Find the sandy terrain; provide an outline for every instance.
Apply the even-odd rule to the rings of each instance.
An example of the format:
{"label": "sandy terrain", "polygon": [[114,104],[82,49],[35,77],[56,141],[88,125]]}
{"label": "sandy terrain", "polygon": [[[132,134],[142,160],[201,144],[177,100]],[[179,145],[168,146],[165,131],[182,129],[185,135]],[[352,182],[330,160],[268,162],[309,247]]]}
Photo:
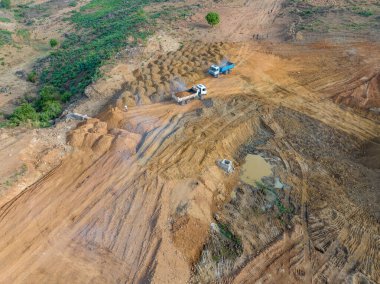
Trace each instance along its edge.
{"label": "sandy terrain", "polygon": [[[112,65],[105,66],[106,76],[87,88],[85,99],[68,108],[95,117],[80,123],[60,121],[54,128],[39,130],[1,130],[0,157],[7,165],[0,167],[0,283],[189,283],[369,283],[380,283],[380,252],[379,154],[380,119],[374,110],[380,107],[380,47],[378,43],[356,43],[334,44],[323,41],[311,44],[278,43],[286,36],[286,18],[278,18],[283,1],[251,1],[209,3],[197,10],[191,18],[180,23],[185,40],[180,43],[176,33],[161,31],[151,38],[148,48],[139,47]],[[271,164],[273,175],[265,181],[270,184],[276,176],[287,186],[276,194],[289,211],[284,215],[268,192],[245,184],[238,178],[246,154],[260,154]],[[195,83],[203,83],[208,87],[207,102],[196,100],[182,106],[174,103],[169,95]],[[213,250],[223,250],[222,242],[228,242],[220,231],[214,229],[217,222],[227,224],[241,245],[236,256],[230,250],[222,261],[214,259]],[[206,75],[207,66],[226,59],[236,62],[236,67],[231,74],[216,79]],[[213,29],[204,26],[203,14],[211,8],[230,20]],[[227,176],[215,163],[222,158],[233,160],[235,172]],[[253,40],[253,33],[263,36],[265,40]],[[326,1],[339,5],[341,1]]]}
{"label": "sandy terrain", "polygon": [[[234,42],[239,41],[262,40],[279,40],[283,38],[284,23],[280,20],[275,20],[278,14],[284,1],[280,0],[274,1],[254,1],[247,0],[243,1],[225,1],[220,4],[205,8],[201,10],[193,16],[190,19],[186,24],[190,30],[197,27],[202,28],[193,33],[194,38],[202,39],[213,42],[226,40]],[[210,28],[204,18],[204,16],[210,10],[218,12],[222,20],[220,25],[214,28]]]}
{"label": "sandy terrain", "polygon": [[[379,232],[378,224],[374,221],[380,210],[371,197],[376,181],[369,177],[355,181],[345,176],[346,162],[339,168],[321,152],[319,158],[309,156],[308,143],[315,143],[351,162],[359,166],[351,152],[379,134],[379,125],[352,112],[341,108],[310,84],[304,84],[309,68],[309,47],[291,47],[294,56],[263,53],[266,47],[255,44],[236,44],[223,47],[223,52],[238,64],[233,74],[217,79],[199,76],[199,81],[208,87],[215,107],[207,109],[197,100],[183,107],[171,103],[150,103],[149,96],[141,99],[143,105],[131,106],[127,112],[117,108],[109,108],[96,119],[89,120],[69,135],[69,142],[76,150],[64,159],[60,166],[1,208],[0,260],[4,265],[0,268],[0,282],[46,281],[60,282],[65,279],[75,283],[133,282],[184,283],[191,278],[191,264],[196,261],[205,241],[213,215],[223,200],[227,200],[238,183],[237,175],[227,176],[214,164],[217,159],[223,157],[234,159],[239,147],[258,132],[263,123],[275,133],[264,147],[282,160],[281,177],[293,187],[289,194],[300,209],[291,221],[297,229],[282,241],[280,228],[261,245],[263,250],[273,238],[274,243],[265,254],[274,256],[250,259],[254,252],[245,252],[246,263],[236,279],[238,283],[252,280],[252,271],[266,271],[270,260],[270,271],[276,271],[294,257],[302,259],[287,267],[284,272],[291,281],[348,279],[360,275],[376,282],[380,280],[377,268],[379,260],[375,243]],[[356,199],[357,192],[351,192],[344,185],[354,181],[369,199]],[[294,126],[313,136],[317,130],[321,140],[303,140],[301,134],[292,132]],[[348,150],[328,146],[335,139],[346,140]],[[254,272],[256,279],[275,281],[271,274]],[[333,87],[334,83],[328,78],[321,77],[318,87]],[[363,56],[379,49],[358,48]],[[336,50],[342,51],[353,47],[337,46],[331,48],[331,55]],[[368,68],[379,63],[374,59],[366,62]],[[181,51],[173,53],[174,58],[187,50],[186,45]],[[343,66],[340,71],[349,75],[351,71]],[[310,117],[310,126],[299,117]],[[295,72],[300,75],[297,80],[291,75]],[[336,216],[332,220],[328,217],[333,211]],[[281,53],[289,47],[285,45],[280,48]],[[165,66],[166,57],[158,66]],[[347,256],[340,256],[342,248]],[[156,62],[148,66],[153,70]],[[373,209],[364,211],[369,205]],[[275,221],[272,226],[279,227]]]}

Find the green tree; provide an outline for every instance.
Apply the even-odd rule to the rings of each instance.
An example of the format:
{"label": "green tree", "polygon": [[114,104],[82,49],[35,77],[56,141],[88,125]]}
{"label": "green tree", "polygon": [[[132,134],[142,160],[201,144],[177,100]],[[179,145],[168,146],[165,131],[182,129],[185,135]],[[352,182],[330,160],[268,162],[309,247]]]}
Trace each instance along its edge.
{"label": "green tree", "polygon": [[38,114],[31,104],[27,103],[25,103],[20,106],[16,108],[10,118],[11,122],[17,125],[19,125],[24,122],[30,121],[35,123],[39,120],[39,116]]}
{"label": "green tree", "polygon": [[11,5],[11,0],[1,0],[1,4],[0,6],[6,8],[6,9],[10,9]]}
{"label": "green tree", "polygon": [[214,12],[210,12],[206,15],[205,19],[207,20],[208,24],[214,27],[215,26],[220,23],[220,17],[218,13]]}
{"label": "green tree", "polygon": [[40,113],[40,121],[43,123],[47,123],[51,120],[57,117],[61,114],[62,110],[62,106],[61,106],[60,102],[56,101],[48,101],[44,103],[42,111],[44,112]]}
{"label": "green tree", "polygon": [[43,111],[45,110],[45,106],[48,102],[53,101],[59,101],[60,99],[60,95],[57,89],[53,86],[49,85],[45,85],[40,91],[37,99],[35,102],[35,108],[39,111]]}
{"label": "green tree", "polygon": [[53,48],[57,46],[58,45],[58,41],[55,39],[50,39],[50,46]]}

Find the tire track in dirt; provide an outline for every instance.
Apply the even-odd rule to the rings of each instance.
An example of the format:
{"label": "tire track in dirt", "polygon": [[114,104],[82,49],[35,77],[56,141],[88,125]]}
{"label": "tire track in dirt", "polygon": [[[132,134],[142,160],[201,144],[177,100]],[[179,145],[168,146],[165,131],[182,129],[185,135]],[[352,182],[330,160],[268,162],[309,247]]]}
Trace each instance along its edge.
{"label": "tire track in dirt", "polygon": [[[220,79],[204,78],[199,80],[209,87],[214,108],[202,108],[200,101],[194,101],[183,107],[172,104],[151,103],[129,108],[127,113],[113,108],[98,116],[106,125],[90,120],[74,131],[72,141],[81,141],[72,155],[63,161],[62,165],[0,210],[0,282],[36,282],[64,280],[82,282],[90,280],[103,283],[148,281],[182,283],[190,278],[190,259],[202,248],[212,217],[216,196],[228,197],[239,177],[223,175],[214,162],[221,157],[233,158],[240,146],[260,127],[262,120],[276,135],[269,146],[281,157],[294,184],[294,200],[300,200],[301,213],[293,231],[281,239],[276,239],[279,230],[273,230],[268,238],[262,236],[259,243],[264,245],[263,251],[242,268],[234,281],[271,280],[282,267],[300,281],[341,280],[354,268],[377,282],[379,278],[378,239],[379,229],[367,215],[347,198],[341,186],[336,184],[323,168],[315,170],[314,161],[304,156],[289,139],[283,129],[270,113],[281,105],[365,140],[378,134],[378,125],[342,109],[331,102],[320,98],[318,93],[306,89],[290,78],[288,73],[299,67],[296,63],[272,55],[260,54],[247,44],[230,51],[232,60],[237,59],[238,65],[236,72]],[[310,187],[317,177],[323,188],[333,188],[334,192],[327,190],[317,192]],[[295,166],[300,169],[300,175],[293,174]],[[189,218],[178,226],[181,217]],[[315,257],[320,249],[325,255]],[[326,228],[326,234],[321,233],[322,228]],[[271,244],[269,237],[277,241]],[[184,211],[178,210],[187,204]],[[182,234],[190,237],[181,239]]]}

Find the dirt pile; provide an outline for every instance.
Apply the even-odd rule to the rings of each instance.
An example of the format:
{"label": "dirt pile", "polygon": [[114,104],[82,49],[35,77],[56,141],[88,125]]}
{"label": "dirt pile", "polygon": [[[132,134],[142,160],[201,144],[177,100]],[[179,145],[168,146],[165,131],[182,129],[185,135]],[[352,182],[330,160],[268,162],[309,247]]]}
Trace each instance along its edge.
{"label": "dirt pile", "polygon": [[207,44],[199,42],[185,43],[178,51],[169,52],[165,55],[161,55],[156,59],[145,66],[137,69],[133,73],[134,78],[130,83],[126,83],[120,92],[122,93],[117,102],[117,107],[124,108],[124,105],[133,106],[137,105],[164,101],[170,99],[170,95],[175,91],[171,87],[171,81],[178,79],[182,80],[184,86],[195,83],[202,77],[209,66],[214,63],[219,64],[226,56],[225,52],[226,44],[220,43]]}

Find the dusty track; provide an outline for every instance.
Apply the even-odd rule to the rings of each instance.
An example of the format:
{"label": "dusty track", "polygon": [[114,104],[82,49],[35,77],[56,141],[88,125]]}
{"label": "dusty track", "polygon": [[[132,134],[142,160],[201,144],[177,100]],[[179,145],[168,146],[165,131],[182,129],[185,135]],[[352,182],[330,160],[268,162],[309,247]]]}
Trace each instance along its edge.
{"label": "dusty track", "polygon": [[[338,183],[329,171],[328,165],[309,155],[305,145],[295,138],[293,129],[300,127],[300,133],[314,137],[313,129],[332,129],[330,142],[349,140],[357,146],[380,135],[379,125],[348,110],[341,108],[320,91],[327,87],[334,88],[335,81],[319,73],[317,88],[313,83],[304,83],[313,67],[308,65],[309,55],[307,47],[281,46],[281,52],[272,48],[272,54],[266,53],[269,47],[246,43],[227,46],[219,51],[238,63],[233,74],[216,79],[204,77],[199,70],[196,77],[209,88],[209,97],[213,99],[214,107],[206,109],[197,100],[181,108],[171,102],[150,103],[157,98],[147,93],[150,79],[154,81],[155,64],[167,66],[163,58],[149,66],[149,76],[137,73],[135,86],[125,86],[118,104],[122,104],[136,97],[135,90],[144,104],[132,107],[126,112],[113,107],[74,130],[68,138],[76,150],[48,175],[3,206],[0,211],[0,282],[11,283],[30,282],[101,283],[130,282],[183,283],[189,280],[191,265],[197,258],[206,239],[213,212],[225,201],[238,182],[237,175],[226,176],[215,165],[215,160],[224,157],[233,159],[239,147],[258,131],[263,123],[274,132],[274,137],[265,147],[280,157],[284,165],[283,175],[294,188],[291,194],[301,208],[301,214],[294,219],[295,229],[282,240],[278,233],[271,236],[258,249],[256,258],[249,260],[236,277],[236,283],[250,282],[254,274],[256,280],[276,281],[275,274],[284,264],[290,281],[339,281],[362,275],[376,282],[380,281],[378,245],[379,227],[363,208],[368,204],[368,200],[354,203],[343,185]],[[330,68],[338,68],[340,76],[351,76],[350,69],[332,64]],[[364,62],[370,68],[379,64],[376,56]],[[313,118],[309,128],[299,121],[300,117]],[[343,52],[347,47],[335,46],[330,53]],[[379,52],[378,46],[367,52],[363,46],[360,54]],[[329,140],[321,138],[320,150],[327,146]],[[165,60],[172,60],[181,56],[174,53]],[[178,70],[167,70],[168,74],[177,75]],[[351,159],[350,154],[342,151],[344,158]],[[193,69],[201,68],[188,63]],[[319,128],[313,128],[318,121]]]}

